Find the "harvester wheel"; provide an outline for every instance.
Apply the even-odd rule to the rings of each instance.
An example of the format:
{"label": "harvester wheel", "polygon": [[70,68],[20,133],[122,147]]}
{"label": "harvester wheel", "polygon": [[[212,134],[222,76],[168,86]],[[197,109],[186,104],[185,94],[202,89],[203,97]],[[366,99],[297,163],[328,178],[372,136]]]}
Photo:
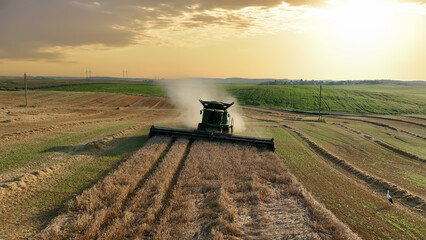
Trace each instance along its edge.
{"label": "harvester wheel", "polygon": [[223,131],[223,133],[229,133],[229,128],[225,128]]}
{"label": "harvester wheel", "polygon": [[234,127],[234,118],[232,118],[231,121],[231,127],[230,125],[231,130],[231,134],[233,135]]}
{"label": "harvester wheel", "polygon": [[203,130],[204,132],[205,128],[202,123],[199,123],[197,129],[198,130]]}

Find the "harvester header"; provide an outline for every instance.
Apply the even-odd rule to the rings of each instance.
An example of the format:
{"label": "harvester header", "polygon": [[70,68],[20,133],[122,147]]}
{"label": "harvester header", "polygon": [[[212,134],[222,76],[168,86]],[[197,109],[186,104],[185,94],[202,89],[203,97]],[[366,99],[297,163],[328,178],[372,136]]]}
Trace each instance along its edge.
{"label": "harvester header", "polygon": [[156,135],[161,135],[175,137],[187,137],[193,139],[204,139],[212,141],[225,141],[235,143],[240,143],[252,145],[259,147],[265,147],[273,151],[275,151],[274,139],[268,139],[239,136],[233,135],[234,126],[234,122],[227,110],[230,107],[234,104],[234,102],[226,103],[215,101],[204,101],[200,99],[200,103],[203,105],[203,109],[199,111],[202,116],[202,120],[198,125],[197,130],[188,130],[167,128],[151,126],[149,136],[150,138]]}

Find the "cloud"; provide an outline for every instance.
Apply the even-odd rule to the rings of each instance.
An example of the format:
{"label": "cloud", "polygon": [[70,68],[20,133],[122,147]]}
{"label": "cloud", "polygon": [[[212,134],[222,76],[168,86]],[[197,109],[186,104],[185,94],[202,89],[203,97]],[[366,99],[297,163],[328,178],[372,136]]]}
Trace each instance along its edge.
{"label": "cloud", "polygon": [[[0,0],[0,59],[21,59],[28,60],[41,59],[52,61],[66,58],[66,54],[60,49],[67,49],[84,46],[98,46],[114,48],[138,44],[168,44],[189,45],[199,43],[209,39],[219,39],[239,35],[244,36],[248,35],[275,32],[288,28],[300,28],[299,18],[309,12],[309,7],[316,7],[323,6],[328,0],[216,0],[123,0],[119,1],[110,0],[85,1],[81,0]],[[422,2],[426,0],[417,0]]]}
{"label": "cloud", "polygon": [[142,1],[130,0],[123,1],[107,0],[100,3],[110,6],[121,6],[125,5],[136,6],[134,5],[142,6],[148,8],[162,9],[164,10],[169,9],[173,9],[177,11],[186,11],[193,10],[191,11],[210,10],[219,8],[223,9],[234,10],[243,8],[248,7],[273,7],[278,5],[282,3],[282,0],[247,0],[243,1],[239,0],[214,0],[216,1],[208,0],[175,0],[171,1],[159,0],[146,0]]}
{"label": "cloud", "polygon": [[[27,60],[40,59],[51,60],[66,57],[61,51],[53,51],[48,49],[63,47],[74,47],[90,45],[99,45],[107,47],[121,47],[143,42],[146,40],[153,41],[152,37],[148,36],[148,32],[155,29],[164,29],[174,25],[177,17],[187,20],[179,26],[185,28],[200,27],[204,24],[218,24],[243,26],[247,24],[239,22],[237,17],[226,16],[222,19],[201,12],[216,9],[234,10],[252,6],[271,7],[280,4],[280,0],[250,0],[246,1],[226,0],[211,1],[207,0],[177,0],[173,1],[155,0],[124,0],[120,1],[112,0],[85,1],[81,0],[69,1],[65,0],[0,0],[0,59],[23,59]],[[191,14],[190,18],[186,19],[187,14]]]}
{"label": "cloud", "polygon": [[302,5],[318,7],[326,6],[328,1],[326,0],[285,0],[285,2],[291,5],[296,6],[304,6]]}
{"label": "cloud", "polygon": [[125,24],[127,20],[119,15],[103,10],[98,2],[93,2],[90,4],[75,4],[78,2],[73,2],[58,0],[44,0],[40,1],[24,0],[11,0],[7,1],[3,1],[0,9],[0,58],[15,59],[52,59],[64,57],[61,52],[49,52],[44,49],[59,46],[76,46],[96,44],[101,44],[105,46],[124,46],[132,43],[136,34],[130,31],[126,31],[114,26],[121,24]]}
{"label": "cloud", "polygon": [[[208,10],[217,8],[228,9],[240,9],[246,7],[273,7],[278,5],[282,3],[282,0],[247,0],[243,1],[237,0],[217,0],[213,1],[209,0],[204,0],[202,1],[198,1],[196,2],[200,5],[199,9],[204,10]],[[185,2],[187,1],[182,1]]]}
{"label": "cloud", "polygon": [[408,2],[422,4],[426,4],[426,0],[399,0],[402,2]]}

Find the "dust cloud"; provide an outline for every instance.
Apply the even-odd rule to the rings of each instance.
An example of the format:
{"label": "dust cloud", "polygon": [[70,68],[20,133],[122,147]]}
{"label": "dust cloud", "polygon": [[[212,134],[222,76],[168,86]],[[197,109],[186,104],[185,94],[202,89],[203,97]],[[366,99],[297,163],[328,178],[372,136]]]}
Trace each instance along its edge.
{"label": "dust cloud", "polygon": [[180,110],[181,114],[179,118],[187,127],[195,129],[201,121],[200,111],[203,107],[199,101],[199,99],[210,101],[219,101],[227,103],[233,102],[236,103],[227,110],[229,112],[234,121],[234,132],[241,132],[245,130],[245,125],[242,118],[241,109],[237,103],[236,99],[231,96],[222,88],[218,85],[210,82],[194,79],[183,79],[181,80],[170,80],[162,82],[166,85],[167,92],[173,104]]}

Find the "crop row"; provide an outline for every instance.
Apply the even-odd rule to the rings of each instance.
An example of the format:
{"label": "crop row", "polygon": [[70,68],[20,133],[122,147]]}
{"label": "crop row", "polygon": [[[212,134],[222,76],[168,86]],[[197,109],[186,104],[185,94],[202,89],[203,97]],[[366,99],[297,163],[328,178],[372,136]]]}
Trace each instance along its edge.
{"label": "crop row", "polygon": [[153,138],[141,149],[109,175],[68,203],[68,210],[53,220],[49,226],[36,236],[36,239],[118,239],[127,238],[158,239],[203,239],[220,238],[255,239],[260,236],[268,238],[293,237],[316,239],[325,238],[358,238],[350,230],[321,205],[306,191],[278,158],[273,153],[252,147],[221,143],[213,143],[201,141],[190,142],[185,139],[172,140],[163,138]]}

